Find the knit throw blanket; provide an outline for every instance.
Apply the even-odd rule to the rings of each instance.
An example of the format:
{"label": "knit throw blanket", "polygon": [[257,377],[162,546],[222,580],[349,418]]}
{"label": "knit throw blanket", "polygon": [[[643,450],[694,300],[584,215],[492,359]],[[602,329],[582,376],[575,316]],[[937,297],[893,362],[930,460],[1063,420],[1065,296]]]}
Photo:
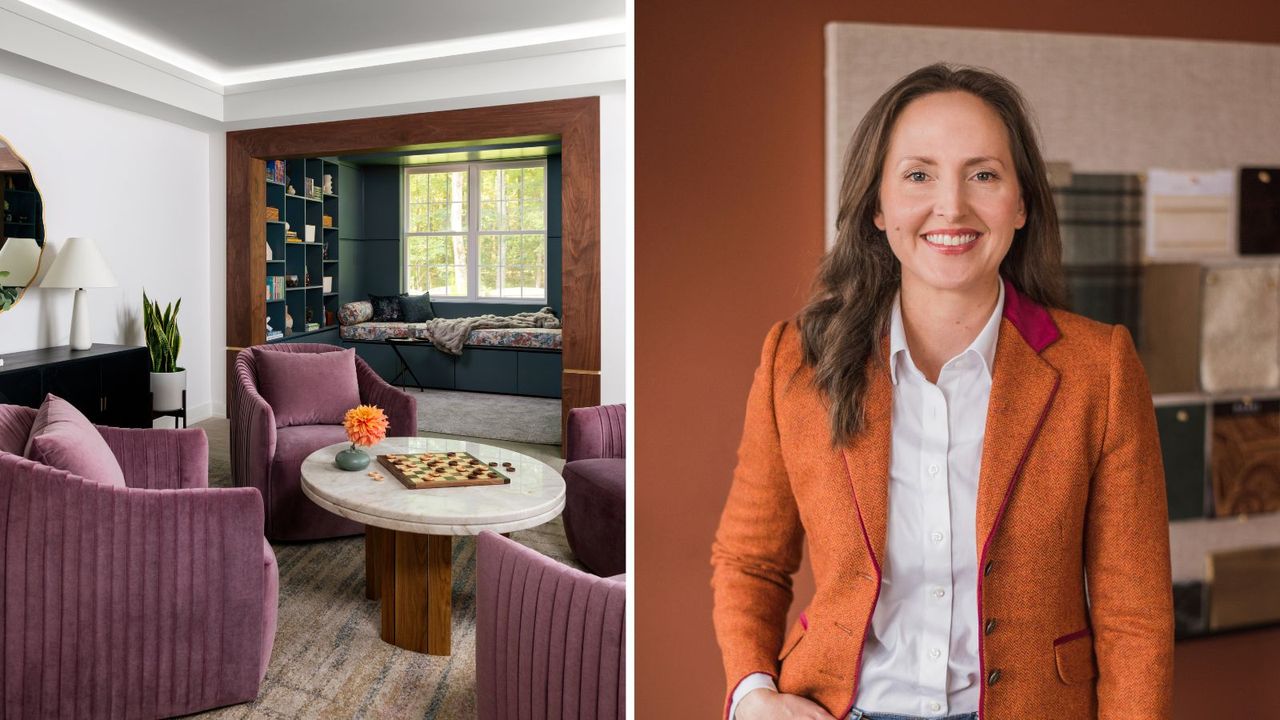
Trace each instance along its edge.
{"label": "knit throw blanket", "polygon": [[548,306],[538,311],[519,313],[509,316],[486,315],[454,319],[436,318],[427,321],[425,325],[435,347],[444,352],[454,355],[461,355],[464,344],[472,331],[482,329],[527,328],[561,328],[561,323]]}

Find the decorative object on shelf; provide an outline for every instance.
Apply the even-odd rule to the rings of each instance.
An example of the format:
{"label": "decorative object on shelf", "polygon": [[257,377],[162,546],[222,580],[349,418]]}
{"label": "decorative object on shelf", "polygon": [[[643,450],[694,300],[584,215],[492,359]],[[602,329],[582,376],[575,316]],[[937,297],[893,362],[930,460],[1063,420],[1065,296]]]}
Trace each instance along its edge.
{"label": "decorative object on shelf", "polygon": [[329,259],[329,255],[328,251],[329,249],[329,245],[326,241],[326,243],[322,245],[322,260],[325,260]]}
{"label": "decorative object on shelf", "polygon": [[266,244],[266,261],[270,263],[273,259],[273,254],[269,240]]}
{"label": "decorative object on shelf", "polygon": [[285,310],[285,324],[283,332],[287,336],[292,334],[294,321],[292,316],[287,307]]}
{"label": "decorative object on shelf", "polygon": [[336,313],[331,310],[325,310],[325,326],[332,326],[336,324]]}
{"label": "decorative object on shelf", "polygon": [[385,439],[389,422],[384,412],[379,407],[362,404],[348,411],[344,416],[343,425],[351,447],[338,453],[335,460],[335,465],[341,469],[351,471],[363,469],[369,465],[370,459],[369,455],[359,448],[373,446]]}
{"label": "decorative object on shelf", "polygon": [[305,310],[305,322],[309,325],[313,323],[313,308],[309,306]]}
{"label": "decorative object on shelf", "polygon": [[324,293],[328,293],[332,292],[332,283],[333,279],[332,276],[323,276],[322,281],[322,290]]}
{"label": "decorative object on shelf", "polygon": [[304,327],[307,332],[315,331],[320,329],[319,323],[313,322],[307,322]]}
{"label": "decorative object on shelf", "polygon": [[279,221],[280,213],[279,209],[273,206],[266,206],[266,221]]}
{"label": "decorative object on shelf", "polygon": [[294,288],[298,287],[298,275],[285,275],[285,282],[286,288]]}
{"label": "decorative object on shelf", "polygon": [[1213,411],[1211,459],[1215,514],[1219,517],[1280,511],[1280,400],[1254,401],[1246,398],[1238,402],[1216,404]]}
{"label": "decorative object on shelf", "polygon": [[152,396],[152,409],[158,411],[180,410],[184,407],[184,395],[186,376],[185,369],[176,365],[181,345],[181,334],[176,320],[182,299],[167,305],[162,311],[157,301],[148,299],[144,289],[143,298],[144,328],[147,346],[150,356],[150,385]]}
{"label": "decorative object on shelf", "polygon": [[0,241],[0,313],[15,304],[28,284],[34,279],[38,267],[42,249],[34,238],[20,237],[10,237]]}
{"label": "decorative object on shelf", "polygon": [[304,270],[304,286],[311,287],[312,283],[310,274],[308,270]]}
{"label": "decorative object on shelf", "polygon": [[334,194],[333,189],[333,178],[332,174],[326,173],[323,176],[323,192],[326,194]]}
{"label": "decorative object on shelf", "polygon": [[73,350],[88,350],[92,345],[85,287],[115,287],[116,281],[94,242],[89,238],[70,237],[60,248],[49,271],[39,285],[46,288],[75,288],[70,337],[70,344]]}
{"label": "decorative object on shelf", "polygon": [[323,227],[327,228],[331,228],[333,225],[333,220],[332,216],[326,214],[322,216],[322,221]]}
{"label": "decorative object on shelf", "polygon": [[310,243],[316,242],[316,227],[308,223],[305,227],[305,242]]}

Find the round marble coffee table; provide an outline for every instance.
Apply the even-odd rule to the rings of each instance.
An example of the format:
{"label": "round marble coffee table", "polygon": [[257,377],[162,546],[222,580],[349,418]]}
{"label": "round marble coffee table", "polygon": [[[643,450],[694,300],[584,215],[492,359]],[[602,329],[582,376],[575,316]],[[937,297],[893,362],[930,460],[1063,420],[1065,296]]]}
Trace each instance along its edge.
{"label": "round marble coffee table", "polygon": [[[366,595],[381,600],[381,639],[404,649],[436,655],[450,655],[452,538],[456,535],[474,535],[485,529],[504,534],[541,525],[557,517],[565,505],[565,484],[560,474],[543,462],[511,450],[473,442],[433,438],[389,438],[365,451],[374,459],[364,471],[343,471],[334,466],[335,455],[351,444],[342,442],[317,450],[302,461],[302,489],[306,496],[326,510],[366,525]],[[409,490],[375,459],[379,455],[423,452],[466,452],[486,462],[511,463],[515,471],[502,471],[512,480],[509,484]],[[369,478],[368,471],[378,471],[385,477],[380,482]]]}

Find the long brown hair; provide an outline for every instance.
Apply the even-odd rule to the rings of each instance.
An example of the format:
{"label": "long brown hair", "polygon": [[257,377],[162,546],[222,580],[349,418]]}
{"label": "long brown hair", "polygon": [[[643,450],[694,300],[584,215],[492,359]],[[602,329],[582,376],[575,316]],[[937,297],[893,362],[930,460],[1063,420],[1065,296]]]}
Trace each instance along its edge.
{"label": "long brown hair", "polygon": [[879,353],[882,334],[886,333],[893,299],[900,285],[901,269],[884,233],[875,225],[882,168],[894,123],[904,108],[915,99],[937,92],[964,91],[984,100],[1005,125],[1027,217],[1000,266],[1000,274],[1024,294],[1044,306],[1062,308],[1065,293],[1061,265],[1061,242],[1051,189],[1026,101],[1011,81],[989,70],[938,63],[922,68],[901,79],[874,103],[857,127],[846,155],[839,199],[836,243],[821,264],[809,305],[799,315],[804,363],[813,369],[813,383],[826,398],[833,444],[845,446],[863,427],[868,362],[883,363]]}

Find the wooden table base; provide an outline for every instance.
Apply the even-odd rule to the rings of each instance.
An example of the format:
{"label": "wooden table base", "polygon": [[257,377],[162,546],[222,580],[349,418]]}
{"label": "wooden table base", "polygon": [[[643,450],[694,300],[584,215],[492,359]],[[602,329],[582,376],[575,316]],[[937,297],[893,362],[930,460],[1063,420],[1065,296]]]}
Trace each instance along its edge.
{"label": "wooden table base", "polygon": [[381,599],[381,638],[386,642],[408,650],[435,655],[449,655],[451,651],[452,536],[425,535],[366,526],[366,598]]}

